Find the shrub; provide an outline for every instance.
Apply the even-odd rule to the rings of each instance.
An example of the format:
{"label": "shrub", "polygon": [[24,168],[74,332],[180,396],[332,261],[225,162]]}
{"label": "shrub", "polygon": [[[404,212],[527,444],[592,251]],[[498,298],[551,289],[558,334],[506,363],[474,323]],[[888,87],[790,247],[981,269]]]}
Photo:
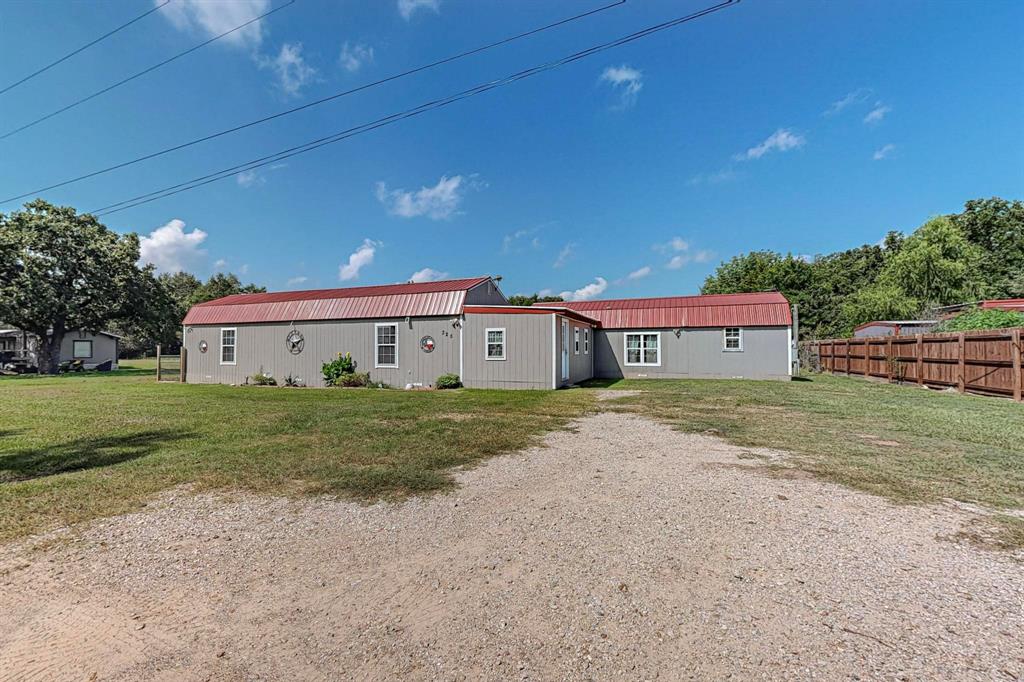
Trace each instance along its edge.
{"label": "shrub", "polygon": [[355,374],[356,363],[352,358],[350,353],[338,353],[336,358],[328,362],[323,363],[322,368],[322,372],[325,382],[328,386],[343,385],[339,380],[345,375]]}
{"label": "shrub", "polygon": [[435,385],[437,389],[454,389],[462,387],[462,383],[458,374],[452,373],[448,373],[437,378]]}
{"label": "shrub", "polygon": [[262,386],[276,386],[277,383],[272,374],[265,372],[261,368],[260,372],[255,374],[250,377],[250,381],[253,385]]}
{"label": "shrub", "polygon": [[347,373],[341,374],[333,385],[344,387],[364,387],[368,385],[369,381],[369,373],[361,373],[351,372]]}
{"label": "shrub", "polygon": [[289,374],[283,379],[284,386],[289,387],[300,387],[304,386],[304,382],[300,377],[296,377],[290,374]]}
{"label": "shrub", "polygon": [[940,332],[946,332],[997,329],[1003,328],[1024,327],[1024,313],[995,309],[987,309],[973,308],[945,321],[936,327],[933,331]]}

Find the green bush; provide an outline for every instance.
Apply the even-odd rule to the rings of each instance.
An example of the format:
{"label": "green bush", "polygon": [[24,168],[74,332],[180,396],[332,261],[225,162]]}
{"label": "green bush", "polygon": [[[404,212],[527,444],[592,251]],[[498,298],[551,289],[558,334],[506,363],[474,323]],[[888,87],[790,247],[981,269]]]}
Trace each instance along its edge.
{"label": "green bush", "polygon": [[1018,327],[1024,327],[1024,313],[1004,310],[973,308],[945,321],[936,327],[934,332],[952,332],[996,329]]}
{"label": "green bush", "polygon": [[366,387],[369,383],[369,373],[362,373],[351,372],[341,374],[333,385],[335,386],[348,387]]}
{"label": "green bush", "polygon": [[450,373],[439,376],[435,383],[436,389],[454,389],[462,387],[462,383],[458,374],[453,373]]}
{"label": "green bush", "polygon": [[338,353],[336,358],[328,362],[323,363],[322,368],[322,373],[324,378],[325,384],[329,386],[342,385],[341,380],[343,376],[354,374],[357,364],[352,358],[350,353]]}
{"label": "green bush", "polygon": [[276,386],[277,382],[271,374],[264,372],[261,368],[261,371],[253,375],[249,379],[251,384],[259,386]]}

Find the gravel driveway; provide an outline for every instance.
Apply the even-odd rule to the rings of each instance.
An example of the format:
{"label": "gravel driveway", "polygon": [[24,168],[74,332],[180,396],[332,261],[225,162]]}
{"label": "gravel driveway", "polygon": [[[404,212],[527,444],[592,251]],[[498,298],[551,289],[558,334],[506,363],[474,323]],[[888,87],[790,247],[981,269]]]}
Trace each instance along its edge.
{"label": "gravel driveway", "polygon": [[46,549],[0,546],[0,680],[266,680],[423,678],[430,679],[688,679],[755,678],[1020,679],[1024,669],[1024,563],[948,540],[969,516],[948,507],[897,507],[875,497],[808,479],[767,477],[742,450],[709,436],[682,434],[637,416],[603,412],[547,437],[545,447],[495,459],[459,475],[460,487],[451,494],[369,506],[326,500],[294,502],[241,496],[226,499],[175,492],[142,513],[95,522]]}

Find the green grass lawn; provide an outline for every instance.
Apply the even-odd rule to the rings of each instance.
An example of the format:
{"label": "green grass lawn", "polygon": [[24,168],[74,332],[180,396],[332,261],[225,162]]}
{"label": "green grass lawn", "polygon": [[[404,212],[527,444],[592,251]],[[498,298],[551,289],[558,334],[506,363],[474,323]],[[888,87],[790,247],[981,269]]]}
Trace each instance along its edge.
{"label": "green grass lawn", "polygon": [[0,379],[0,540],[64,524],[131,511],[160,491],[184,483],[203,489],[240,489],[278,494],[333,493],[369,499],[437,490],[451,485],[449,468],[527,446],[543,434],[592,409],[591,392],[483,391],[414,392],[362,389],[328,390],[158,384],[148,368],[109,373]]}
{"label": "green grass lawn", "polygon": [[[710,431],[740,445],[786,450],[794,455],[786,463],[825,479],[903,502],[934,502],[946,497],[998,509],[1024,509],[1024,405],[1003,399],[966,396],[850,378],[816,375],[790,382],[669,380],[655,381],[631,380],[593,382],[597,385],[620,389],[641,389],[641,395],[616,401],[617,405],[642,412],[687,432]],[[1024,546],[1024,521],[1000,515],[1002,541],[1009,546]]]}
{"label": "green grass lawn", "polygon": [[[543,434],[595,409],[594,391],[458,391],[414,392],[360,389],[327,390],[157,384],[152,368],[125,361],[120,372],[48,377],[0,378],[0,540],[52,527],[134,510],[158,492],[187,483],[199,490],[234,489],[289,495],[324,493],[371,499],[434,491],[451,485],[450,468],[528,446]],[[597,382],[593,385],[640,390],[640,395],[604,404],[612,409],[634,410],[687,431],[710,431],[740,445],[771,447],[793,453],[787,463],[822,478],[907,503],[935,501],[946,497],[999,509],[1024,508],[1024,406],[1005,400],[954,395],[838,377],[817,376],[808,381],[789,382],[673,380]],[[1024,521],[998,516],[1004,545],[1024,547]]]}

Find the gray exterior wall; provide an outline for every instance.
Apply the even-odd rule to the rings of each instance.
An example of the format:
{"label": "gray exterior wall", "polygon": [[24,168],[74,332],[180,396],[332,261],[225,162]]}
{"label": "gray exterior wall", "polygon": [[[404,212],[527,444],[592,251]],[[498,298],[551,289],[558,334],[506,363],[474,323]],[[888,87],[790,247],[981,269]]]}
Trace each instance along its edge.
{"label": "gray exterior wall", "polygon": [[[459,318],[412,318],[408,324],[402,319],[361,320],[315,322],[223,325],[236,330],[236,365],[220,365],[220,326],[193,326],[185,328],[183,345],[188,350],[186,382],[240,384],[260,370],[271,373],[280,384],[288,373],[301,378],[307,386],[323,386],[321,365],[341,353],[350,352],[357,364],[356,372],[369,372],[372,381],[382,381],[395,387],[403,387],[407,384],[433,385],[440,374],[459,371],[459,329],[453,324]],[[375,368],[375,323],[392,322],[397,324],[398,339],[397,368]],[[304,335],[304,347],[300,354],[292,355],[286,346],[285,337],[294,327]],[[420,339],[428,334],[435,340],[435,350],[427,354],[420,349]],[[204,339],[209,345],[208,352],[200,353],[199,345]]]}
{"label": "gray exterior wall", "polygon": [[[595,336],[593,328],[591,332],[590,353],[585,352],[584,330],[591,327],[587,324],[564,316],[556,316],[557,320],[556,332],[557,336],[557,354],[558,362],[561,362],[562,324],[563,319],[567,324],[568,337],[567,335],[569,366],[569,380],[562,380],[560,364],[557,378],[559,387],[578,383],[594,377]],[[575,354],[575,337],[573,332],[579,328],[580,338],[580,349],[579,354]]]}
{"label": "gray exterior wall", "polygon": [[[855,338],[892,336],[896,335],[897,327],[890,325],[871,325],[854,331],[853,335]],[[919,333],[929,333],[936,325],[932,323],[918,325],[910,324],[899,325],[899,335],[906,336],[912,336]]]}
{"label": "gray exterior wall", "polygon": [[108,360],[112,361],[116,369],[118,360],[117,338],[102,334],[94,334],[78,331],[66,332],[61,344],[61,362],[71,361],[76,359],[73,354],[74,340],[87,340],[92,341],[92,355],[88,358],[77,358],[82,360],[85,367],[89,369]]}
{"label": "gray exterior wall", "polygon": [[[645,377],[654,378],[732,378],[789,379],[789,327],[744,327],[742,333],[743,351],[723,351],[723,329],[685,329],[677,339],[673,329],[597,330],[595,376],[599,378]],[[626,366],[624,360],[624,333],[633,332],[660,332],[661,354],[660,366]]]}
{"label": "gray exterior wall", "polygon": [[464,302],[465,305],[508,305],[508,301],[498,289],[492,280],[487,281],[466,292]]}
{"label": "gray exterior wall", "polygon": [[[464,352],[462,381],[468,388],[508,388],[551,389],[553,373],[552,356],[551,315],[487,313],[489,314],[465,314],[463,333]],[[506,328],[506,360],[486,360],[486,328]]]}

